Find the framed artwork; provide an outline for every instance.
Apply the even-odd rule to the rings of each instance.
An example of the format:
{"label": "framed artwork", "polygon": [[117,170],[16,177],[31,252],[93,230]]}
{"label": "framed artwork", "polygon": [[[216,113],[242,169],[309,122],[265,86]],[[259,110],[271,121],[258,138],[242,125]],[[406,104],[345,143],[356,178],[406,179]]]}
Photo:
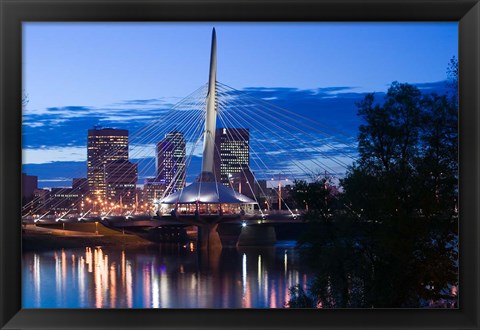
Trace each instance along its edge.
{"label": "framed artwork", "polygon": [[478,303],[478,140],[480,7],[477,1],[375,2],[347,1],[333,4],[325,1],[220,2],[48,1],[21,2],[2,0],[1,187],[1,328],[230,328],[426,328],[478,329]]}

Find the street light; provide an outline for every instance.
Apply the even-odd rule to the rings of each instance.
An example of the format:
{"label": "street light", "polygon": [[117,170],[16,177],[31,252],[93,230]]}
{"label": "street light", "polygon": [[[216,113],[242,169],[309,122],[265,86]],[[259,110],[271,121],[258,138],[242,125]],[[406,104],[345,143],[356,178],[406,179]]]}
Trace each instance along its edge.
{"label": "street light", "polygon": [[[281,211],[281,207],[282,193],[282,187],[281,182],[282,178],[281,174],[278,174],[278,205],[278,210]],[[288,178],[285,178],[286,181],[288,181]],[[274,179],[275,178],[270,179],[273,181]]]}

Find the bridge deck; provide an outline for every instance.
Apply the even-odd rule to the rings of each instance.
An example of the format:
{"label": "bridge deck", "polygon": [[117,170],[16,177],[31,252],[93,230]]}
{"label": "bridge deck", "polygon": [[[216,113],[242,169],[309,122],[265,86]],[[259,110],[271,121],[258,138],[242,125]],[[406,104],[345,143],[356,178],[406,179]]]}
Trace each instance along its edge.
{"label": "bridge deck", "polygon": [[[111,226],[120,228],[125,227],[156,227],[168,225],[198,225],[199,216],[187,214],[188,215],[181,214],[176,216],[169,215],[157,216],[139,215],[141,216],[104,216],[106,217],[95,216],[83,218],[75,217],[69,217],[64,219],[44,218],[40,220],[28,219],[21,219],[24,224],[34,223],[43,224],[73,223],[84,222],[97,222],[104,223]],[[200,216],[201,220],[211,221],[215,221],[219,223],[236,223],[240,224],[245,223],[248,225],[254,224],[283,223],[295,223],[304,222],[300,214],[295,216],[282,214],[273,214],[264,216],[260,215],[247,215],[243,216],[237,215],[231,215],[205,214]]]}

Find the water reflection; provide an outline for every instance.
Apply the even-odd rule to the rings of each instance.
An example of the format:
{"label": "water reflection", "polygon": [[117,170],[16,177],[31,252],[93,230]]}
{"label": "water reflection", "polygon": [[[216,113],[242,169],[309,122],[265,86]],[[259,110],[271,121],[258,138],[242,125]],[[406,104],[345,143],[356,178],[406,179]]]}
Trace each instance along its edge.
{"label": "water reflection", "polygon": [[93,247],[45,252],[28,252],[23,255],[23,307],[28,308],[133,308],[282,308],[289,299],[288,288],[298,283],[305,287],[311,277],[309,271],[297,261],[296,252],[292,247],[286,249],[273,247],[261,248],[225,249],[216,254],[206,255],[197,250],[192,244],[186,245],[163,245],[155,249],[124,250],[112,248]]}

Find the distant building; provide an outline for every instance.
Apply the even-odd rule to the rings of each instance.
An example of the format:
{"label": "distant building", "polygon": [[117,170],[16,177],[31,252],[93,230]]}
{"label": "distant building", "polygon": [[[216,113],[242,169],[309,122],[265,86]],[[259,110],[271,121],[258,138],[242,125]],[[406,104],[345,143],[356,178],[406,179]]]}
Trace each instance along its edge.
{"label": "distant building", "polygon": [[246,128],[217,128],[215,136],[215,144],[214,161],[215,175],[218,182],[222,182],[226,186],[234,186],[235,190],[247,196],[252,198],[254,194],[254,178],[253,174],[250,170],[249,163],[249,130]]}
{"label": "distant building", "polygon": [[267,180],[257,180],[255,183],[255,187],[254,192],[255,190],[255,196],[264,197],[268,195],[267,184]]}
{"label": "distant building", "polygon": [[47,204],[48,209],[55,212],[59,214],[65,212],[69,211],[69,213],[78,213],[80,209],[80,205],[82,196],[80,192],[77,189],[60,187],[58,188],[51,188],[47,201],[48,205]]}
{"label": "distant building", "polygon": [[88,193],[88,182],[87,178],[73,178],[72,181],[72,188],[77,190],[85,194]]}
{"label": "distant building", "polygon": [[36,176],[27,175],[26,173],[22,173],[22,199],[24,204],[25,204],[33,200],[34,196],[34,191],[39,188],[38,187],[38,177]]}
{"label": "distant building", "polygon": [[254,186],[254,177],[250,170],[251,169],[246,169],[241,172],[230,174],[228,186],[233,188],[236,191],[240,193],[253,199],[255,195]]}
{"label": "distant building", "polygon": [[167,187],[168,193],[176,191],[185,187],[186,181],[186,142],[183,133],[175,131],[165,134],[165,138],[157,144],[157,175],[155,181],[159,183],[162,183]]}
{"label": "distant building", "polygon": [[268,209],[269,207],[268,203],[270,203],[269,196],[270,198],[270,191],[267,187],[267,180],[257,180],[255,181],[254,190],[255,199],[258,203],[260,208],[263,208]]}
{"label": "distant building", "polygon": [[108,162],[105,166],[106,199],[109,203],[120,203],[124,205],[133,205],[136,201],[136,184],[138,177],[137,168],[137,164],[132,163],[127,160],[117,160]]}
{"label": "distant building", "polygon": [[157,182],[154,178],[150,178],[145,180],[144,184],[143,195],[143,202],[146,203],[151,204],[155,201],[154,200],[162,198],[164,193],[166,189],[166,186],[164,182]]}
{"label": "distant building", "polygon": [[123,160],[128,161],[128,130],[107,128],[96,128],[88,130],[87,155],[87,175],[89,191],[93,198],[99,198],[104,199],[106,195],[105,167],[110,161]]}
{"label": "distant building", "polygon": [[87,178],[73,178],[72,181],[72,192],[74,193],[78,193],[79,197],[79,204],[78,209],[82,215],[87,209],[86,200],[85,200],[88,194],[89,189],[88,188],[88,182]]}
{"label": "distant building", "polygon": [[37,214],[46,212],[46,202],[50,192],[48,189],[35,189],[34,192],[34,197],[32,205],[32,210],[35,210],[36,215]]}

